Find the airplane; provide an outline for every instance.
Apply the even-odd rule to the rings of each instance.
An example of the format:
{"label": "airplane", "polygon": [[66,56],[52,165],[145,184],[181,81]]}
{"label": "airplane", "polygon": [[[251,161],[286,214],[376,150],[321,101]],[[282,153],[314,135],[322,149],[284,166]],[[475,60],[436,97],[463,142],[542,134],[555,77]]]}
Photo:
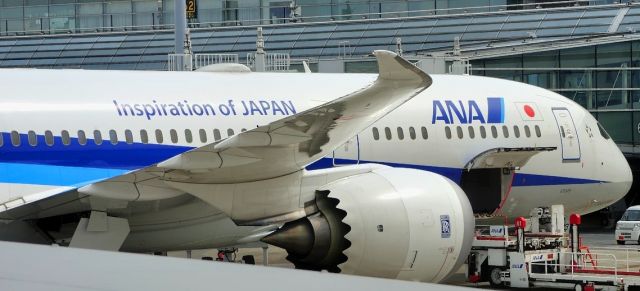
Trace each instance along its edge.
{"label": "airplane", "polygon": [[427,74],[393,52],[375,51],[379,74],[315,74],[106,71],[14,69],[0,70],[1,101],[0,188],[7,202],[0,206],[0,239],[13,241],[130,252],[145,252],[245,246],[266,243],[284,248],[295,268],[426,282],[441,282],[461,267],[471,247],[476,215],[508,216],[528,215],[530,208],[563,203],[567,212],[590,213],[618,201],[629,191],[633,176],[624,157],[601,125],[582,107],[560,95],[531,85],[486,77]]}

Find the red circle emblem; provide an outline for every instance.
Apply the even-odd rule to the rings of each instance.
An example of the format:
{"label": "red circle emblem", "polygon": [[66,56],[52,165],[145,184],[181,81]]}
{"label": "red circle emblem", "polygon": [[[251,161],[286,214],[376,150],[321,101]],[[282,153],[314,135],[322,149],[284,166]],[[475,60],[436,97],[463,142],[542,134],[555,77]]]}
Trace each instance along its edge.
{"label": "red circle emblem", "polygon": [[528,116],[532,118],[535,117],[535,112],[532,107],[528,105],[524,105],[524,111],[526,114]]}

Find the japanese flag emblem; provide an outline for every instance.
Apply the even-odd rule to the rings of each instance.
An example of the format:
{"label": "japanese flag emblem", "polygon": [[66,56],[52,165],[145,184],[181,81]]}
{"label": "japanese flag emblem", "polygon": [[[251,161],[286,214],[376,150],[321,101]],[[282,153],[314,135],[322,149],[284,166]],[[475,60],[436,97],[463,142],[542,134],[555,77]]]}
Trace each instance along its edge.
{"label": "japanese flag emblem", "polygon": [[515,105],[517,110],[524,121],[542,121],[544,120],[541,112],[538,108],[536,104],[533,102],[516,102]]}

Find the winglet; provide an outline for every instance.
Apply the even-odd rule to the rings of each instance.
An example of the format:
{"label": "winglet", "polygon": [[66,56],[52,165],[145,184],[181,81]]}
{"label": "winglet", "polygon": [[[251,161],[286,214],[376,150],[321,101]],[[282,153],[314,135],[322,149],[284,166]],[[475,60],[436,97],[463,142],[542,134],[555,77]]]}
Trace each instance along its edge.
{"label": "winglet", "polygon": [[409,81],[413,80],[422,82],[421,86],[428,87],[432,84],[432,78],[426,73],[411,63],[395,53],[383,50],[377,50],[373,52],[377,59],[379,70],[379,78],[387,80]]}

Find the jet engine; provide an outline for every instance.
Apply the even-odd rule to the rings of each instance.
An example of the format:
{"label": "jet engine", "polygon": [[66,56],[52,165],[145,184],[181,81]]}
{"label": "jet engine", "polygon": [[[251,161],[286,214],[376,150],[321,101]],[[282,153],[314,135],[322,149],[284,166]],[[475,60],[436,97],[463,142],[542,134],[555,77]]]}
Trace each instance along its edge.
{"label": "jet engine", "polygon": [[468,198],[459,186],[445,177],[434,173],[411,169],[391,168],[381,168],[368,173],[351,176],[334,181],[318,189],[315,201],[317,212],[306,217],[289,222],[271,234],[263,238],[264,242],[287,249],[289,259],[299,269],[322,270],[339,273],[429,282],[441,282],[460,267],[470,251],[474,227],[474,216]]}

